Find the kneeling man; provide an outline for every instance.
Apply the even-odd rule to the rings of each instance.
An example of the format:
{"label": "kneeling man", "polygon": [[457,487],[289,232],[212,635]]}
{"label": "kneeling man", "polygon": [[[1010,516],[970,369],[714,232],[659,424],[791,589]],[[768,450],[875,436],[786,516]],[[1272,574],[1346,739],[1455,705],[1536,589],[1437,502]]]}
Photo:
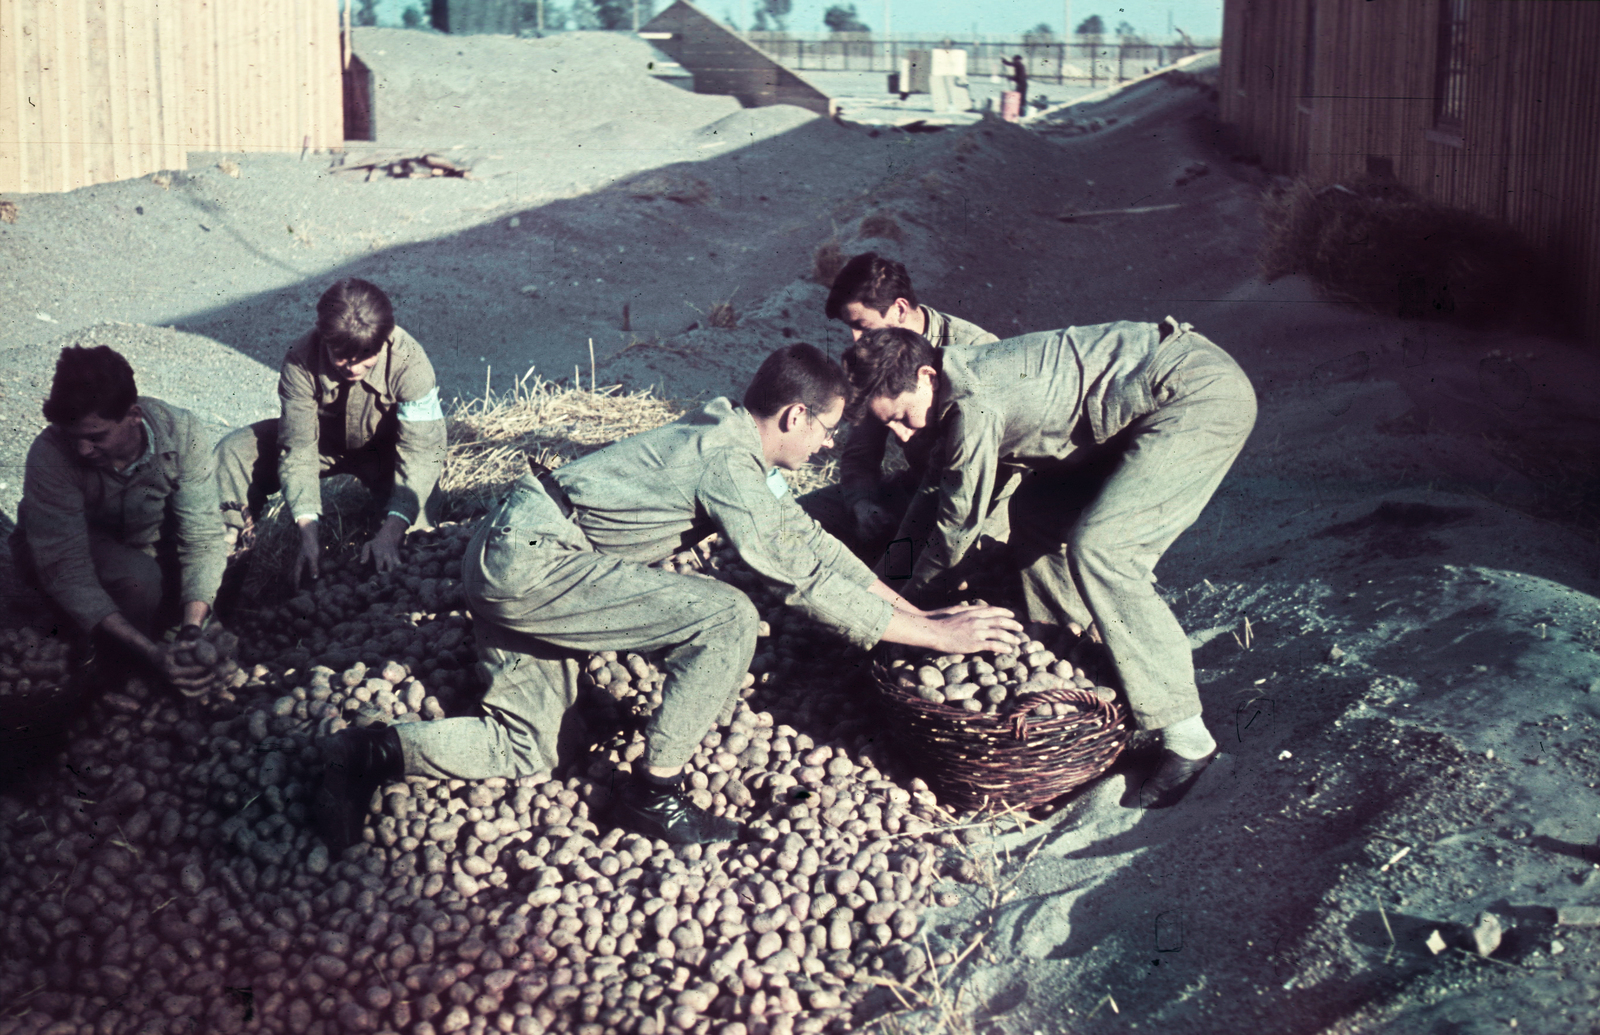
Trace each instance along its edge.
{"label": "kneeling man", "polygon": [[321,549],[317,532],[321,511],[320,478],[347,473],[355,476],[371,491],[385,518],[361,555],[381,572],[397,567],[404,534],[420,519],[442,469],[447,436],[433,368],[420,344],[395,323],[389,298],[380,288],[353,277],[333,284],[318,301],[315,329],[292,345],[280,369],[281,416],[232,432],[217,445],[219,496],[230,541],[245,540],[269,497],[281,488],[301,536],[294,578],[319,576]]}
{"label": "kneeling man", "polygon": [[222,577],[225,553],[209,439],[192,413],[137,393],[133,370],[125,358],[110,348],[69,346],[61,351],[43,414],[51,425],[37,436],[27,456],[17,525],[9,542],[20,578],[43,590],[88,641],[140,658],[187,695],[201,694],[211,682],[209,670],[176,664],[173,643],[160,642],[164,629],[181,620],[181,638],[197,638],[208,615]]}
{"label": "kneeling man", "polygon": [[1140,795],[1149,808],[1175,805],[1214,757],[1217,746],[1203,724],[1188,638],[1154,588],[1153,567],[1179,534],[1196,520],[1244,445],[1257,414],[1254,392],[1243,370],[1215,344],[1169,317],[1160,324],[1124,322],[1030,334],[987,345],[935,349],[920,336],[898,328],[867,333],[844,356],[858,412],[902,439],[932,433],[936,441],[928,474],[900,530],[917,553],[905,595],[924,602],[950,590],[951,572],[976,538],[1006,464],[1029,471],[1009,505],[1013,548],[1022,566],[1022,590],[1030,620],[1099,629],[1140,727],[1163,730],[1163,758]]}
{"label": "kneeling man", "polygon": [[575,754],[579,670],[586,653],[605,649],[665,652],[663,702],[646,725],[646,750],[630,783],[618,788],[616,819],[644,835],[686,844],[733,839],[739,825],[696,808],[681,788],[682,767],[738,689],[754,652],[759,614],[741,590],[711,579],[646,566],[717,532],[766,583],[785,589],[788,603],[866,648],[883,639],[953,653],[1006,648],[1018,642],[1019,624],[998,607],[922,612],[894,593],[798,507],[781,472],[800,468],[829,441],[843,414],[846,382],[839,367],[811,345],[795,344],[768,356],[747,389],[742,407],[720,397],[670,424],[618,442],[556,470],[525,474],[472,538],[463,561],[463,581],[487,686],[483,715],[341,732],[332,744],[318,808],[326,838],[337,847],[358,838],[371,792],[380,783],[407,774],[460,779],[519,776],[552,769]]}

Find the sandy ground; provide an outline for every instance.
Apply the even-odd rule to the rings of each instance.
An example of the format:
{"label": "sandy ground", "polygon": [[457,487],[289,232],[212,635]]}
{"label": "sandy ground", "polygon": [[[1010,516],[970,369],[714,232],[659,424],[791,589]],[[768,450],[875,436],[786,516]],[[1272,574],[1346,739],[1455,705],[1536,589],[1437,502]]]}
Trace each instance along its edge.
{"label": "sandy ground", "polygon": [[[1208,721],[1225,752],[1182,807],[1158,814],[1127,807],[1129,773],[1117,770],[1040,824],[974,846],[995,864],[969,872],[964,901],[925,924],[933,951],[973,949],[899,1029],[1028,1032],[1567,1032],[1600,1030],[1597,931],[1556,925],[1559,907],[1600,903],[1600,761],[1594,742],[1600,715],[1600,550],[1582,509],[1552,505],[1593,491],[1554,462],[1593,446],[1596,359],[1577,343],[1408,322],[1331,305],[1294,277],[1267,286],[1253,276],[1260,171],[1234,160],[1204,89],[1157,80],[1060,116],[1044,133],[993,122],[922,135],[835,123],[787,108],[748,111],[650,78],[642,43],[576,34],[528,42],[361,30],[355,44],[380,76],[379,141],[346,157],[436,150],[473,166],[473,180],[364,181],[319,155],[239,155],[237,180],[200,154],[166,189],[146,179],[16,200],[22,219],[0,228],[1,507],[14,516],[22,452],[39,424],[37,403],[58,345],[86,339],[127,349],[148,390],[234,426],[270,410],[273,368],[325,284],[340,275],[370,276],[393,293],[401,321],[431,349],[447,391],[472,394],[494,373],[569,376],[595,339],[600,381],[655,386],[678,398],[736,392],[763,354],[786,340],[811,340],[837,354],[845,339],[821,319],[822,288],[807,279],[819,244],[903,256],[926,300],[1004,334],[1115,319],[1187,319],[1239,358],[1260,391],[1261,422],[1232,476],[1157,572],[1194,645]],[[1455,946],[1485,910],[1511,931],[1493,959],[1423,947],[1436,928]],[[704,327],[711,303],[733,299],[739,327]],[[897,239],[859,236],[867,214],[889,215]],[[1163,205],[1159,212],[1063,219],[1072,213]]]}

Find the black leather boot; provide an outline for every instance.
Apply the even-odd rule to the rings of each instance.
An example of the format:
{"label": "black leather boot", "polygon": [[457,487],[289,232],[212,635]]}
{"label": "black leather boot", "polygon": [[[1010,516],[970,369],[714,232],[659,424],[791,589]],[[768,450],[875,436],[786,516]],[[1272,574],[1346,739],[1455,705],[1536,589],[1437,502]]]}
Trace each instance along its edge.
{"label": "black leather boot", "polygon": [[373,792],[382,784],[400,779],[404,774],[401,743],[396,730],[388,726],[345,729],[324,743],[324,770],[314,803],[318,832],[335,856],[360,840]]}
{"label": "black leather boot", "polygon": [[695,805],[680,780],[669,784],[653,783],[641,775],[623,785],[612,808],[612,819],[619,825],[650,838],[659,838],[673,844],[711,843],[737,840],[743,832],[743,826],[735,820],[710,814]]}

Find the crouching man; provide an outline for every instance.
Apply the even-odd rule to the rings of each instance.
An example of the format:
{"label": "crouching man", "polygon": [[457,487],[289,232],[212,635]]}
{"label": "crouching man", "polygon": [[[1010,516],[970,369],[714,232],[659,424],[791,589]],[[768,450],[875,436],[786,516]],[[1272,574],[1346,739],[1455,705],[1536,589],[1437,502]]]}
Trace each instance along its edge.
{"label": "crouching man", "polygon": [[843,414],[846,383],[841,369],[811,345],[798,344],[769,355],[747,388],[742,407],[720,397],[671,424],[628,438],[556,470],[525,475],[474,535],[463,562],[463,584],[474,618],[481,673],[489,678],[481,716],[340,732],[333,741],[317,808],[324,836],[336,847],[356,840],[374,787],[407,774],[462,779],[520,776],[553,769],[578,749],[578,675],[586,653],[605,649],[665,652],[663,702],[646,725],[646,752],[616,796],[615,820],[646,836],[684,844],[737,838],[739,825],[696,808],[681,787],[681,772],[701,739],[737,693],[755,649],[758,615],[748,596],[721,582],[646,566],[718,532],[763,579],[787,592],[787,602],[864,648],[884,639],[953,653],[1006,648],[1018,642],[1019,625],[1001,608],[959,608],[927,614],[900,598],[798,507],[781,472],[801,468],[831,437]]}
{"label": "crouching man", "polygon": [[381,288],[352,277],[333,284],[318,301],[315,329],[292,345],[280,370],[281,418],[261,421],[227,435],[216,448],[220,503],[230,542],[247,546],[254,523],[271,495],[281,488],[301,537],[294,578],[319,576],[321,549],[317,532],[321,509],[320,478],[352,473],[368,488],[385,517],[375,535],[362,549],[362,562],[372,561],[379,572],[396,568],[404,535],[418,520],[437,482],[445,453],[445,428],[433,368],[420,344],[395,323],[390,301]]}
{"label": "crouching man", "polygon": [[[850,428],[839,458],[839,483],[809,493],[800,503],[829,533],[839,538],[870,563],[876,563],[883,554],[925,472],[931,436],[913,436],[899,444],[907,466],[888,474],[882,471],[889,433],[878,423],[863,422]],[[891,327],[903,328],[921,335],[936,349],[952,345],[971,345],[998,341],[995,335],[972,323],[920,303],[904,264],[867,251],[850,259],[836,275],[825,303],[826,318],[844,323],[855,341],[871,331]]]}
{"label": "crouching man", "polygon": [[175,643],[159,642],[165,629],[181,621],[180,639],[197,639],[215,598],[226,558],[209,439],[194,414],[137,392],[133,370],[125,358],[108,347],[69,347],[61,351],[43,414],[51,424],[35,438],[27,456],[17,525],[9,542],[21,579],[42,590],[77,628],[84,644],[145,663],[185,694],[201,694],[213,679],[208,669],[179,665],[174,659]]}
{"label": "crouching man", "polygon": [[1196,520],[1241,450],[1254,424],[1257,402],[1247,377],[1225,351],[1170,317],[1159,325],[1124,322],[1030,334],[987,345],[935,349],[921,336],[897,328],[865,334],[844,356],[859,413],[902,439],[932,433],[935,445],[928,473],[899,531],[914,544],[914,568],[902,591],[913,600],[935,599],[949,590],[950,572],[974,542],[1006,463],[1029,471],[1009,504],[1012,549],[1021,567],[1022,591],[1030,621],[1098,627],[1139,726],[1164,732],[1162,758],[1140,793],[1147,808],[1176,805],[1217,752],[1204,723],[1187,637],[1155,590],[1153,568],[1170,544]]}

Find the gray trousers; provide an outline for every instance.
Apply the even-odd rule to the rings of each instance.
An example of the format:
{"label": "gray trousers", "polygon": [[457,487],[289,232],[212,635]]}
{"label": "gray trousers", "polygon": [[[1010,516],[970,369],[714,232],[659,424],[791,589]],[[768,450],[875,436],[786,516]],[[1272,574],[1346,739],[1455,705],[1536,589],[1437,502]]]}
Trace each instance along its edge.
{"label": "gray trousers", "polygon": [[646,726],[645,765],[667,768],[686,764],[722,709],[734,699],[754,652],[759,616],[752,602],[739,590],[706,577],[677,574],[595,552],[581,531],[531,478],[525,478],[483,523],[471,541],[463,561],[463,588],[473,615],[479,655],[479,674],[488,680],[482,715],[399,725],[407,774],[466,779],[529,775],[571,760],[581,745],[582,723],[574,713],[581,663],[588,653],[601,650],[665,651],[663,701]]}
{"label": "gray trousers", "polygon": [[[242,529],[244,521],[240,507],[259,519],[269,498],[281,488],[279,475],[278,418],[270,418],[236,430],[223,437],[214,448],[219,494],[225,526]],[[334,455],[324,453],[319,456],[319,478],[349,473],[361,481],[372,494],[376,505],[385,505],[393,486],[393,450]],[[426,521],[419,513],[419,524]]]}
{"label": "gray trousers", "polygon": [[[88,539],[89,554],[97,579],[120,613],[143,634],[152,638],[181,617],[181,569],[174,550],[130,546],[91,530]],[[13,532],[10,542],[14,567],[24,584],[48,594],[39,577],[24,534]],[[51,599],[50,605],[62,627],[73,627],[76,623]]]}
{"label": "gray trousers", "polygon": [[1060,468],[1028,475],[1011,501],[1012,544],[1022,568],[1022,589],[1029,619],[1059,624],[1096,622],[1123,683],[1133,713],[1141,728],[1159,729],[1202,713],[1187,637],[1174,615],[1155,591],[1153,569],[1167,548],[1197,519],[1249,437],[1256,417],[1256,398],[1246,375],[1223,350],[1193,332],[1175,337],[1158,355],[1151,382],[1158,407],[1104,444],[1075,451]]}

